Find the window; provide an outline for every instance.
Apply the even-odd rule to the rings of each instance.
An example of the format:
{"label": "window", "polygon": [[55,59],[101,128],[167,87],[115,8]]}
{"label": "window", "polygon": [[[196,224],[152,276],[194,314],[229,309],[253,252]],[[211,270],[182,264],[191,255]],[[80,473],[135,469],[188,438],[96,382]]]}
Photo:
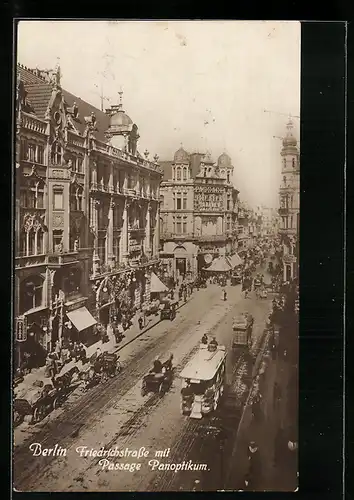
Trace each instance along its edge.
{"label": "window", "polygon": [[22,207],[27,208],[44,208],[44,181],[32,181],[27,184],[27,188],[21,189],[20,194],[20,203]]}
{"label": "window", "polygon": [[227,210],[230,210],[231,208],[231,201],[228,197],[227,202]]}
{"label": "window", "polygon": [[179,167],[177,167],[176,172],[176,179],[177,181],[181,181],[181,168]]}
{"label": "window", "polygon": [[187,167],[184,167],[182,172],[183,174],[183,181],[186,181],[187,179]]}
{"label": "window", "polygon": [[181,210],[182,208],[182,204],[181,195],[179,194],[177,194],[176,203],[176,208],[177,210]]}
{"label": "window", "polygon": [[105,237],[101,238],[98,238],[98,254],[100,261],[101,264],[105,264],[106,256],[106,239]]}
{"label": "window", "polygon": [[295,161],[295,158],[293,158],[292,161],[292,166],[294,169],[296,165]]}
{"label": "window", "polygon": [[187,208],[187,195],[185,192],[183,195],[183,210],[186,210]]}
{"label": "window", "polygon": [[176,232],[177,234],[181,234],[181,232],[182,224],[181,219],[182,218],[178,217],[176,223]]}
{"label": "window", "polygon": [[119,261],[119,238],[114,238],[113,243],[113,253],[115,257],[115,260],[118,265]]}
{"label": "window", "polygon": [[70,190],[70,210],[73,211],[81,211],[82,209],[82,201],[83,191],[81,187],[73,186],[72,186]]}
{"label": "window", "polygon": [[21,142],[21,155],[20,155],[22,160],[27,160],[28,158],[28,146],[27,141],[26,139],[22,139]]}
{"label": "window", "polygon": [[44,164],[44,147],[42,145],[38,145],[37,148],[37,162],[40,164]]}
{"label": "window", "polygon": [[230,183],[230,174],[231,173],[227,172],[227,183]]}
{"label": "window", "polygon": [[39,255],[43,254],[44,252],[44,235],[42,231],[38,229],[37,234],[37,243],[36,254]]}
{"label": "window", "polygon": [[33,276],[26,279],[20,286],[21,293],[20,294],[20,310],[21,314],[22,314],[31,309],[42,306],[43,279],[42,277],[38,276]]}
{"label": "window", "polygon": [[54,190],[53,193],[53,201],[54,201],[53,205],[55,210],[63,210],[64,208],[63,191],[61,190]]}
{"label": "window", "polygon": [[31,143],[29,144],[28,145],[28,161],[35,162],[36,160],[36,145]]}
{"label": "window", "polygon": [[61,230],[53,230],[53,249],[54,253],[59,253],[63,251],[63,231]]}
{"label": "window", "polygon": [[60,145],[61,144],[55,143],[52,145],[51,156],[51,160],[53,164],[57,165],[61,164],[62,160],[62,149]]}
{"label": "window", "polygon": [[187,232],[187,217],[184,217],[183,220],[183,226],[182,231],[185,235]]}
{"label": "window", "polygon": [[77,159],[77,172],[79,173],[83,173],[83,159],[79,157]]}

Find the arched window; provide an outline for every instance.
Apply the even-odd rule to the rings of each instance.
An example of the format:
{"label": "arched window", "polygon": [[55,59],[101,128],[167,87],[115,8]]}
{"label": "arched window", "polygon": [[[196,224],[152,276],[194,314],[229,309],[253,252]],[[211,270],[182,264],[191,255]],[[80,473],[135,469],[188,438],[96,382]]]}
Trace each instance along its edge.
{"label": "arched window", "polygon": [[292,161],[292,167],[295,168],[296,164],[295,158],[293,158]]}
{"label": "arched window", "polygon": [[183,167],[183,181],[186,181],[187,179],[187,167],[185,167],[187,166]]}
{"label": "arched window", "polygon": [[227,172],[227,183],[230,183],[230,172]]}
{"label": "arched window", "polygon": [[40,307],[42,303],[43,285],[44,279],[40,276],[30,276],[20,284],[20,314],[22,314],[33,308]]}
{"label": "arched window", "polygon": [[176,172],[176,179],[177,181],[181,181],[181,168],[179,167],[177,167]]}
{"label": "arched window", "polygon": [[283,166],[286,167],[286,158],[284,158],[283,161]]}
{"label": "arched window", "polygon": [[21,255],[26,256],[35,255],[39,255],[44,253],[44,229],[40,221],[34,217],[29,215],[25,217],[24,225],[20,237],[20,247]]}

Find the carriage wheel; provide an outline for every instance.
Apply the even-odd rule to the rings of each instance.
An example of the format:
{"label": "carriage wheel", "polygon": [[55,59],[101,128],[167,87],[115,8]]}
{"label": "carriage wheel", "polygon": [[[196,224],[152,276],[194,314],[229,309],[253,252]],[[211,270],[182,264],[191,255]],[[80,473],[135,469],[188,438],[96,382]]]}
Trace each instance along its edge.
{"label": "carriage wheel", "polygon": [[13,414],[14,421],[14,425],[16,426],[20,424],[23,418],[19,412],[15,411],[14,412],[14,416]]}
{"label": "carriage wheel", "polygon": [[165,393],[165,387],[163,382],[161,382],[158,388],[158,392],[161,396],[162,395]]}
{"label": "carriage wheel", "polygon": [[44,418],[45,414],[45,409],[43,406],[39,406],[35,408],[33,416],[35,424],[41,421]]}
{"label": "carriage wheel", "polygon": [[60,404],[61,404],[61,400],[60,396],[59,396],[55,398],[53,402],[53,408],[54,410],[58,408],[59,408]]}

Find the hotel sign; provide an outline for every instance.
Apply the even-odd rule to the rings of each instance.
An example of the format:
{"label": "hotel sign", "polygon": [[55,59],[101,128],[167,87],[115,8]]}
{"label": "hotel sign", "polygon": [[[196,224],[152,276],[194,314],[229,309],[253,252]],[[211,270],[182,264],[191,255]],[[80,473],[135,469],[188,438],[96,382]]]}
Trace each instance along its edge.
{"label": "hotel sign", "polygon": [[27,317],[23,316],[21,317],[16,318],[15,323],[16,342],[25,342],[27,339]]}

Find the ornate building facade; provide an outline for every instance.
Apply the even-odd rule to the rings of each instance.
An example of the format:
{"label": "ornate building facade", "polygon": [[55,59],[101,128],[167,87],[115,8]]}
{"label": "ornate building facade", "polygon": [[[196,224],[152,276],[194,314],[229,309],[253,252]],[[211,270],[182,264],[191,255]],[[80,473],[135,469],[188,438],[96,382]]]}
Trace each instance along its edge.
{"label": "ornate building facade", "polygon": [[282,163],[282,182],[279,190],[280,206],[279,210],[280,222],[279,231],[283,248],[283,278],[285,282],[298,276],[298,253],[299,231],[300,195],[300,155],[296,139],[293,134],[294,125],[290,118],[287,127],[287,134],[283,140],[283,146],[281,151]]}
{"label": "ornate building facade", "polygon": [[47,352],[58,340],[72,332],[83,333],[98,322],[105,324],[123,307],[136,308],[149,298],[149,280],[154,267],[158,264],[159,238],[159,188],[162,174],[156,157],[150,162],[148,151],[143,158],[137,148],[139,136],[137,127],[124,111],[121,103],[103,112],[62,89],[60,82],[60,67],[53,71],[31,70],[19,65],[17,69],[16,128],[16,162],[15,297],[16,339],[21,346],[31,338]]}
{"label": "ornate building facade", "polygon": [[161,207],[160,211],[161,223],[161,247],[160,256],[165,265],[166,273],[175,277],[182,276],[194,276],[217,256],[230,255],[237,251],[237,228],[238,190],[232,185],[233,169],[230,157],[224,153],[219,158],[216,165],[208,154],[188,153],[181,147],[175,154],[173,161],[166,161],[160,163],[164,171],[164,178],[161,184]]}

